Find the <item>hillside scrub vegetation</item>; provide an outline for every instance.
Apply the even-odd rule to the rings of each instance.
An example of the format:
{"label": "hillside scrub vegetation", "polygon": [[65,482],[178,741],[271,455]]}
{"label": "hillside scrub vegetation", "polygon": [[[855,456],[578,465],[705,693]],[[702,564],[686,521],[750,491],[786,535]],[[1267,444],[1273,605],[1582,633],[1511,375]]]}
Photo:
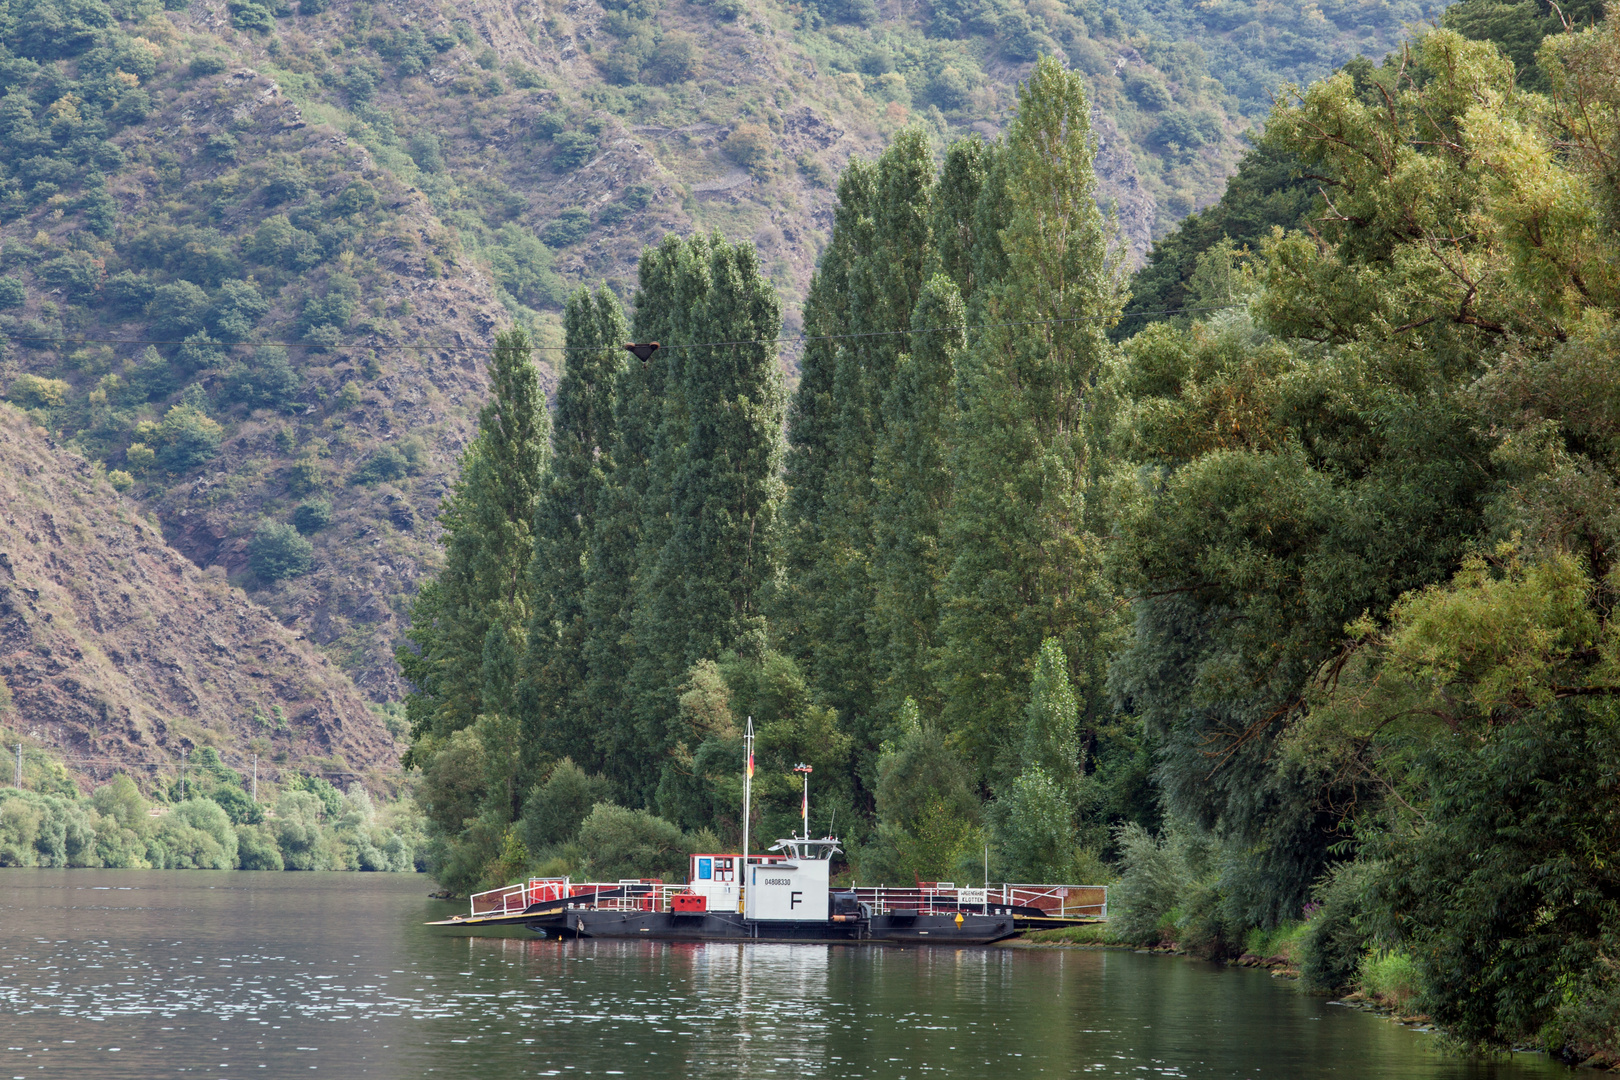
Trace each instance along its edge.
{"label": "hillside scrub vegetation", "polygon": [[[1526,85],[1502,47],[1447,26],[1425,29],[1379,64],[1357,62],[1278,101],[1222,219],[1255,229],[1248,244],[1190,229],[1181,236],[1200,309],[1120,333],[1130,286],[1118,233],[1098,210],[1086,80],[1049,58],[1036,62],[1002,138],[956,140],[937,158],[926,129],[910,129],[839,177],[833,231],[807,295],[799,385],[785,397],[772,358],[778,307],[749,247],[703,234],[646,248],[631,316],[605,291],[577,293],[567,306],[568,361],[548,425],[522,338],[505,337],[491,364],[496,392],[446,515],[447,569],[412,609],[409,714],[443,881],[459,890],[494,882],[600,813],[592,838],[650,868],[699,829],[737,842],[743,723],[759,730],[754,836],[785,835],[797,825],[796,762],[814,766],[812,830],[842,834],[858,881],[995,878],[1117,878],[1115,935],[1223,958],[1278,947],[1318,991],[1378,994],[1477,1046],[1541,1045],[1583,1059],[1620,1060],[1613,1027],[1620,893],[1608,853],[1620,845],[1611,791],[1620,772],[1611,603],[1617,465],[1610,450],[1619,193],[1610,163],[1620,131],[1620,27],[1599,20],[1543,34]],[[623,339],[667,343],[644,364],[615,347]]]}
{"label": "hillside scrub vegetation", "polygon": [[[586,0],[568,12],[471,0],[399,9],[365,0],[215,3],[147,0],[28,0],[0,11],[0,333],[0,392],[102,468],[190,561],[225,575],[341,666],[374,703],[404,694],[394,654],[412,596],[439,567],[435,520],[486,393],[476,362],[506,322],[533,332],[548,396],[567,295],[604,281],[623,303],[632,297],[640,249],[666,234],[720,230],[752,241],[790,331],[798,327],[817,251],[828,240],[836,176],[853,156],[874,154],[907,125],[922,125],[938,144],[999,126],[1037,54],[1056,54],[1087,79],[1104,150],[1097,198],[1118,208],[1134,258],[1191,211],[1215,200],[1276,84],[1319,76],[1350,56],[1391,48],[1405,23],[1434,17],[1442,0],[1380,0],[1293,9],[1177,0],[1122,14],[1093,0],[945,0],[917,5],[771,0]],[[254,542],[313,498],[333,506],[298,573],[259,572]]]}

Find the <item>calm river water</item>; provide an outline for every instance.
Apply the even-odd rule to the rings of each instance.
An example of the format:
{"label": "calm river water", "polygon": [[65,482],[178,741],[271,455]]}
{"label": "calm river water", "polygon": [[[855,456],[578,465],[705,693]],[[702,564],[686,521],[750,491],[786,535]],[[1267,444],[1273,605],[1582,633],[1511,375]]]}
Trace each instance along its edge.
{"label": "calm river water", "polygon": [[1261,972],[1113,951],[849,948],[545,941],[514,937],[474,937],[419,925],[461,907],[431,900],[426,877],[372,874],[163,872],[0,870],[0,1079],[49,1077],[144,1078],[176,1075],[441,1077],[602,1076],[650,1077],[1207,1077],[1518,1080],[1569,1074],[1531,1054],[1487,1065],[1441,1056],[1431,1037],[1302,994]]}

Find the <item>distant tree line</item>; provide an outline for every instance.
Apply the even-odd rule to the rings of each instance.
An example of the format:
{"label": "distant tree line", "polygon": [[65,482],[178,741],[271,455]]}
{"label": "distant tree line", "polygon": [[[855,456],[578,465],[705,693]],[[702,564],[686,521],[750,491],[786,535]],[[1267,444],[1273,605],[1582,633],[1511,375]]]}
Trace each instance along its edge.
{"label": "distant tree line", "polygon": [[297,775],[258,802],[241,774],[225,765],[211,747],[200,748],[189,756],[183,777],[143,790],[123,772],[85,796],[62,764],[39,751],[28,751],[21,787],[0,787],[0,867],[77,867],[141,869],[417,871],[427,859],[423,820],[409,799],[378,806],[362,785],[353,784],[343,792],[321,777]]}

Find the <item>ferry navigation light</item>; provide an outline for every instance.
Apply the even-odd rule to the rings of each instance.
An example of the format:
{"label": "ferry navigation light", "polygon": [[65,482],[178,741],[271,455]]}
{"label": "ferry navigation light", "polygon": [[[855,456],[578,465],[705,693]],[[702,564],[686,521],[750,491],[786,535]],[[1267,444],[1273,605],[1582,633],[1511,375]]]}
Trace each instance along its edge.
{"label": "ferry navigation light", "polygon": [[813,770],[811,766],[803,763],[795,765],[793,771],[803,774],[804,778],[804,789],[802,806],[803,832],[804,839],[808,840],[810,836],[808,821],[808,782],[810,774]]}

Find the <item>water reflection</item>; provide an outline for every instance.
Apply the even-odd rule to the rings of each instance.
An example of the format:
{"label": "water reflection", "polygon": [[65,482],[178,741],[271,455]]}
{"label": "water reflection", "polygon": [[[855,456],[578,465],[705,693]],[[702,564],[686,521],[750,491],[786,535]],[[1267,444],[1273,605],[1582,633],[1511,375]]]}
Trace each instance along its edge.
{"label": "water reflection", "polygon": [[563,943],[522,937],[458,936],[418,925],[448,909],[426,898],[427,881],[386,875],[189,873],[6,870],[0,878],[0,1077],[213,1074],[498,1077],[551,1075],[876,1077],[1045,1076],[1528,1078],[1566,1073],[1537,1057],[1490,1065],[1440,1057],[1429,1038],[1292,991],[1261,973],[1125,953],[956,948],[916,949],[592,941]]}

